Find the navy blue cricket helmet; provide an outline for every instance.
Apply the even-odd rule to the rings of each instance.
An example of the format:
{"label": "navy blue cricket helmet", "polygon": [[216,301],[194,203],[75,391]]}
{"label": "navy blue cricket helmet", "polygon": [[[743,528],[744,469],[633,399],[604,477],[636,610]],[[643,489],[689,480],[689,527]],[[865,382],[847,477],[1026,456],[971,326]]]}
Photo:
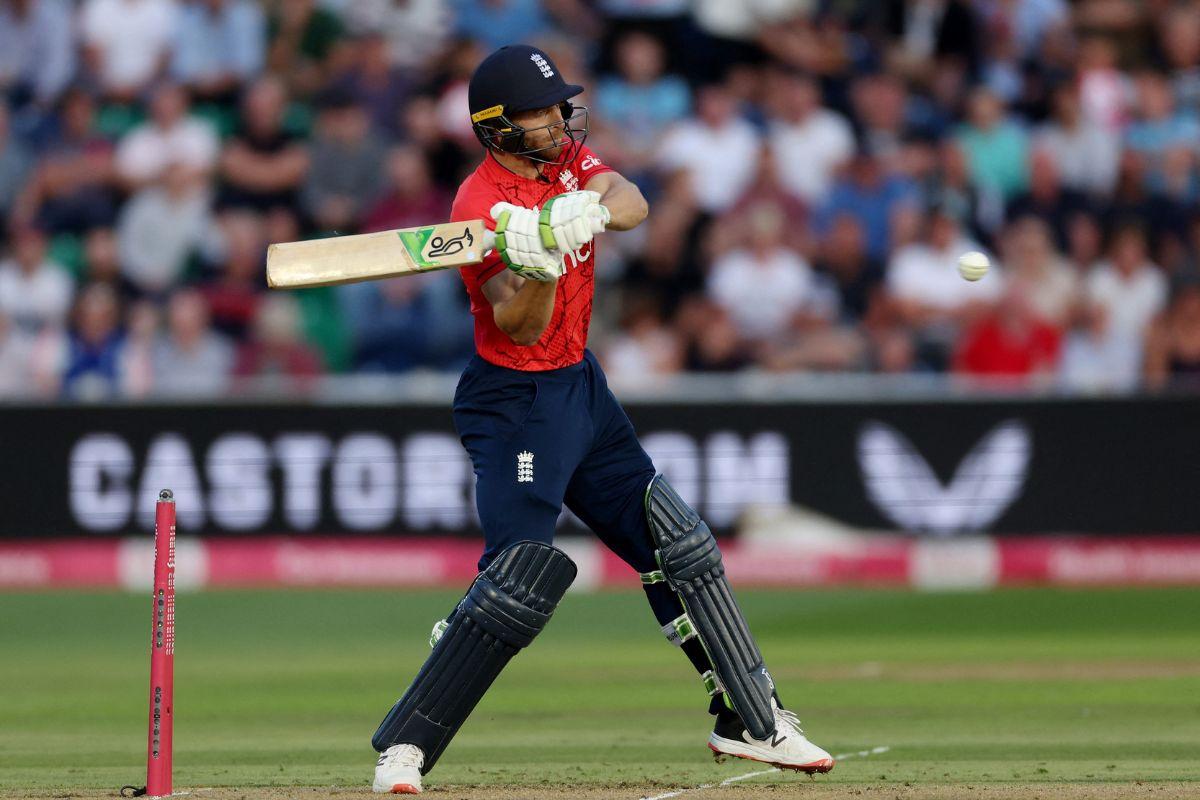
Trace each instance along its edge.
{"label": "navy blue cricket helmet", "polygon": [[[563,164],[572,159],[589,132],[587,107],[575,107],[568,101],[584,91],[583,86],[566,83],[556,66],[544,51],[528,45],[510,45],[498,49],[482,61],[471,77],[468,90],[468,100],[474,133],[485,148],[527,157],[541,163]],[[572,147],[564,147],[558,159],[552,160],[544,158],[539,154],[560,145],[531,148],[525,142],[527,130],[513,122],[512,114],[558,105],[564,121],[541,126],[553,135],[562,132]]]}

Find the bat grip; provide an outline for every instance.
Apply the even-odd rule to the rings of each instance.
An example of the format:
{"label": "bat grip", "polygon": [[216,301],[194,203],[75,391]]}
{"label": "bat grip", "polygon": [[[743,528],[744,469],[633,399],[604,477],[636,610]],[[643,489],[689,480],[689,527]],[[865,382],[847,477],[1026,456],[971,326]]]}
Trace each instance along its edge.
{"label": "bat grip", "polygon": [[494,231],[488,230],[485,229],[482,240],[483,250],[483,254],[485,255],[489,252],[494,249],[496,237]]}

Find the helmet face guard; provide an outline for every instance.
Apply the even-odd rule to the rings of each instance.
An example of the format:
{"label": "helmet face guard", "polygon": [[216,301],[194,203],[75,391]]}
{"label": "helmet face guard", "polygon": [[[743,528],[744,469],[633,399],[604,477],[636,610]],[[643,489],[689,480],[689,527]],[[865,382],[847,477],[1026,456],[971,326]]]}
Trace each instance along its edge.
{"label": "helmet face guard", "polygon": [[[525,128],[512,122],[504,113],[502,105],[473,114],[472,127],[481,144],[487,149],[524,157],[535,162],[555,166],[563,166],[575,158],[587,137],[589,130],[588,108],[582,106],[576,107],[568,101],[563,101],[559,106],[563,120],[532,128]],[[541,147],[527,147],[526,134],[537,130],[546,130],[554,143]],[[546,158],[541,154],[560,146],[563,150],[556,159]]]}

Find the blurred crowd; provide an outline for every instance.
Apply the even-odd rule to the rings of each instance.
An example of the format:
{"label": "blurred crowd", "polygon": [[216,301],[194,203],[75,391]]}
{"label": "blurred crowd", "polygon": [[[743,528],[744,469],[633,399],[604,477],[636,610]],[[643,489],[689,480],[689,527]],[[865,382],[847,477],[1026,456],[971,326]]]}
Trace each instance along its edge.
{"label": "blurred crowd", "polygon": [[[615,379],[631,381],[686,371],[945,373],[1096,392],[1185,385],[1200,372],[1200,3],[1169,0],[153,0],[0,0],[0,396],[78,397],[215,396],[253,385],[301,392],[323,374],[458,370],[472,352],[471,319],[458,275],[446,273],[290,293],[267,293],[263,278],[266,243],[444,221],[454,190],[482,157],[466,109],[466,80],[486,53],[508,42],[535,43],[549,52],[591,111],[590,147],[644,189],[652,215],[638,230],[601,238],[592,344]],[[994,269],[978,284],[957,278],[956,259],[968,249],[991,253]]]}

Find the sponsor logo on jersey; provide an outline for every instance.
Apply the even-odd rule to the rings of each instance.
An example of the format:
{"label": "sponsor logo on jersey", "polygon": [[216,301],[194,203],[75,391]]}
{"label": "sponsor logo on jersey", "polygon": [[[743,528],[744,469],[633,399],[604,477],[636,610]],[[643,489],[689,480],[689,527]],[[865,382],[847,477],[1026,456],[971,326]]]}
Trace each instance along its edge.
{"label": "sponsor logo on jersey", "polygon": [[580,166],[581,170],[585,172],[594,167],[601,165],[601,160],[594,155],[589,155],[581,162]]}
{"label": "sponsor logo on jersey", "polygon": [[590,242],[581,247],[577,250],[568,252],[564,256],[564,272],[571,268],[578,268],[584,262],[592,256],[592,247]]}

